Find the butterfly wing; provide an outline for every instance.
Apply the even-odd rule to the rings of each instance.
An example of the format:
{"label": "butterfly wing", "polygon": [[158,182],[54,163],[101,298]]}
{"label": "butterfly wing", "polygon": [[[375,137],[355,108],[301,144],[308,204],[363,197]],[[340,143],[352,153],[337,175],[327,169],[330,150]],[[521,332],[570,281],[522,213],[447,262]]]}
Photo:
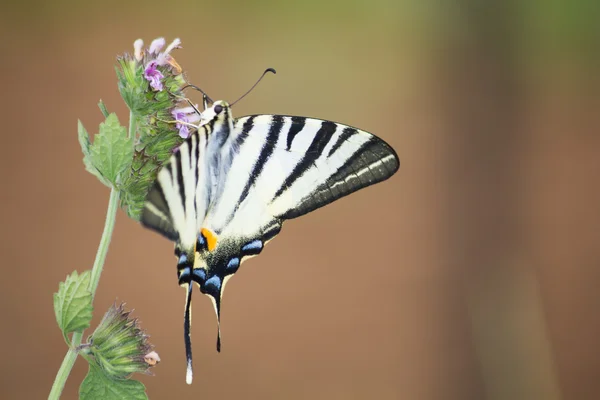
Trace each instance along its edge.
{"label": "butterfly wing", "polygon": [[393,149],[384,141],[369,133],[343,124],[311,118],[274,115],[259,115],[239,118],[234,125],[234,140],[229,141],[229,147],[225,151],[233,154],[223,190],[208,212],[204,225],[216,233],[243,237],[254,240],[260,238],[275,223],[298,217],[330,203],[355,191],[384,180],[393,175],[399,169],[399,160]]}
{"label": "butterfly wing", "polygon": [[196,241],[200,226],[205,217],[211,198],[212,181],[209,176],[210,172],[208,165],[210,157],[207,153],[207,135],[196,132],[178,148],[169,161],[159,172],[156,180],[148,194],[141,218],[141,223],[146,227],[156,231],[171,240],[177,242],[185,249],[193,248]]}

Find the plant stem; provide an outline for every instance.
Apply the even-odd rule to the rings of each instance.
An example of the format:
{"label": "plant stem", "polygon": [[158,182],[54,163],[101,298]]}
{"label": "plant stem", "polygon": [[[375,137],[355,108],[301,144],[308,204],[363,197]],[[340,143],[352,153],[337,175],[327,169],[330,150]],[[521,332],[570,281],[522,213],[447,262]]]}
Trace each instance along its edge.
{"label": "plant stem", "polygon": [[[68,377],[77,357],[77,352],[73,346],[68,351],[64,358],[56,377],[50,393],[48,399],[51,400],[55,400],[59,399]],[[72,336],[72,344],[79,344],[83,335],[83,332],[75,332]]]}
{"label": "plant stem", "polygon": [[116,218],[116,214],[119,204],[119,191],[113,188],[111,190],[104,229],[95,259],[94,265],[92,269],[89,289],[92,295],[92,299],[94,298],[102,271],[109,245],[111,240]]}
{"label": "plant stem", "polygon": [[[104,229],[98,249],[92,270],[89,288],[93,299],[95,295],[113,232],[119,203],[119,191],[113,187],[110,194]],[[64,358],[56,377],[49,396],[49,400],[58,400],[66,383],[66,381],[75,363],[77,356],[77,348],[81,343],[83,332],[74,332],[72,336],[71,346]],[[129,120],[129,124],[128,137],[135,136],[137,127],[135,115],[130,111]],[[100,107],[106,118],[107,112],[101,101]]]}
{"label": "plant stem", "polygon": [[[104,229],[97,252],[95,261],[92,269],[89,289],[93,298],[95,294],[103,267],[110,242],[115,223],[119,200],[119,191],[113,188],[111,190]],[[70,372],[75,363],[77,356],[77,352],[76,348],[81,344],[81,340],[83,336],[83,332],[74,332],[72,336],[71,346],[66,355],[56,377],[49,396],[49,400],[59,399]]]}
{"label": "plant stem", "polygon": [[[93,300],[97,289],[112,236],[116,219],[116,215],[119,205],[119,191],[113,187],[110,194],[104,229],[98,249],[92,270],[89,288]],[[58,400],[66,383],[66,381],[75,363],[78,353],[77,348],[81,343],[83,332],[74,332],[72,336],[71,346],[64,358],[56,377],[49,396],[49,400]],[[135,115],[130,110],[129,121],[128,137],[134,137],[134,147],[135,145],[135,137],[137,126]],[[102,102],[98,105],[106,118],[108,113]]]}

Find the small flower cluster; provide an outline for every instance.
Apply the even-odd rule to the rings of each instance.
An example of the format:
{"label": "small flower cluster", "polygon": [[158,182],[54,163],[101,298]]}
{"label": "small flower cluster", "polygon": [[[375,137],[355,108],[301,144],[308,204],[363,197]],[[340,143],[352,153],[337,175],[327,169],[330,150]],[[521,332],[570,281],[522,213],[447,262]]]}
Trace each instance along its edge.
{"label": "small flower cluster", "polygon": [[[171,74],[177,77],[182,77],[182,69],[171,54],[174,49],[181,48],[181,42],[178,38],[169,44],[164,51],[161,51],[166,43],[165,38],[158,38],[153,41],[147,51],[143,51],[143,42],[140,38],[134,42],[134,54],[135,60],[144,66],[143,75],[152,90],[158,92],[165,90],[165,74]],[[180,107],[174,106],[171,110],[172,117],[177,121],[188,123],[193,123],[199,121],[200,117],[194,108],[189,106]],[[186,139],[190,135],[189,125],[180,123],[176,123],[176,127],[181,138]],[[179,93],[176,93],[176,102],[181,102],[185,101]]]}
{"label": "small flower cluster", "polygon": [[[150,82],[150,86],[155,90],[159,91],[164,89],[162,81],[164,77],[163,73],[158,68],[159,66],[163,67],[170,65],[178,75],[182,73],[181,68],[170,54],[173,49],[180,48],[181,42],[179,38],[175,39],[162,53],[161,51],[166,43],[165,38],[158,38],[152,42],[148,52],[150,59],[146,64],[144,70],[144,77]],[[142,48],[143,46],[143,41],[139,39],[134,42],[134,56],[139,63],[143,60],[144,53]]]}
{"label": "small flower cluster", "polygon": [[164,38],[158,38],[151,42],[149,48],[144,48],[144,42],[140,39],[134,41],[134,54],[125,54],[119,58],[117,71],[120,93],[131,111],[136,126],[135,151],[130,175],[122,184],[121,205],[133,219],[139,220],[146,195],[160,168],[180,145],[191,133],[190,125],[199,121],[200,117],[182,93],[183,88],[187,85],[183,70],[172,55],[174,51],[181,48],[181,40],[175,39],[168,46]]}
{"label": "small flower cluster", "polygon": [[157,364],[160,360],[157,353],[152,350],[152,346],[147,342],[148,336],[139,328],[137,319],[129,319],[130,311],[125,311],[123,303],[117,307],[114,303],[107,312],[93,334],[88,337],[88,345],[84,347],[84,352],[93,356],[95,361],[110,377],[121,379],[129,377],[134,372],[149,374],[149,368]]}

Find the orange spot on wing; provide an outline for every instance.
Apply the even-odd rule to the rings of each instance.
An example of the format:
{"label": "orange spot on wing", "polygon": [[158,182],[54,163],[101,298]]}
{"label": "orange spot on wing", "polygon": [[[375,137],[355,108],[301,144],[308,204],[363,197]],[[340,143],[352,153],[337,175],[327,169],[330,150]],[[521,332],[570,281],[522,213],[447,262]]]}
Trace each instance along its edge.
{"label": "orange spot on wing", "polygon": [[217,236],[210,230],[206,228],[202,228],[201,230],[201,234],[206,238],[208,251],[212,251],[216,246],[217,242]]}

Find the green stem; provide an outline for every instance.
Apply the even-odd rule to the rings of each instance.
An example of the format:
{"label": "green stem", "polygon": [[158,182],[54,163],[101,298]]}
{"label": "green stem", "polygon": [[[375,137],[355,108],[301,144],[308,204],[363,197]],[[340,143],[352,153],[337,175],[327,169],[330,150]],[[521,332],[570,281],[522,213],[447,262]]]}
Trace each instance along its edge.
{"label": "green stem", "polygon": [[[89,288],[93,299],[97,289],[114,228],[119,202],[119,191],[113,187],[110,194],[104,229],[98,249],[92,270]],[[83,332],[74,332],[72,336],[71,346],[64,358],[56,377],[49,396],[49,400],[58,400],[63,390],[69,375],[75,363],[77,356],[77,348],[81,343]],[[136,123],[135,116],[130,111],[129,132],[129,138],[136,134]]]}
{"label": "green stem", "polygon": [[[59,399],[66,382],[71,370],[75,363],[77,356],[77,352],[73,346],[68,351],[64,358],[56,377],[50,393],[48,399],[51,400]],[[80,343],[84,332],[75,332],[72,336],[72,343]]]}
{"label": "green stem", "polygon": [[[97,289],[100,277],[103,267],[114,227],[119,203],[119,192],[113,188],[110,195],[104,229],[91,274],[89,289],[93,298]],[[76,348],[81,344],[81,340],[83,336],[83,332],[74,332],[72,336],[71,346],[68,351],[58,372],[49,396],[49,400],[59,399],[71,370],[75,363],[77,356],[77,352]]]}
{"label": "green stem", "polygon": [[[105,222],[104,231],[99,245],[91,275],[89,289],[92,295],[92,300],[94,297],[96,292],[111,239],[115,223],[117,210],[119,205],[119,191],[113,188],[110,194],[109,203]],[[79,344],[74,345],[78,346]]]}

